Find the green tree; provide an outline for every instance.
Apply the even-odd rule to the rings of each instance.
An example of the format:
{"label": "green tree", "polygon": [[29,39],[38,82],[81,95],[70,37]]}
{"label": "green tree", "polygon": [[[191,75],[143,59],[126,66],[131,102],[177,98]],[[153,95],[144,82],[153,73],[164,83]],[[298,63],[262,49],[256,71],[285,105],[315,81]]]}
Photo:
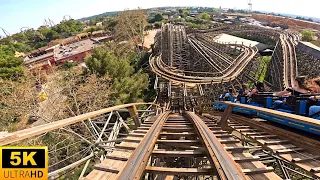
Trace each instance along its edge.
{"label": "green tree", "polygon": [[211,17],[210,14],[204,12],[204,14],[203,12],[200,16],[200,18],[204,20],[208,20],[212,18]]}
{"label": "green tree", "polygon": [[185,10],[184,9],[183,14],[186,16],[190,15],[191,11],[189,10]]}
{"label": "green tree", "polygon": [[163,20],[163,18],[162,14],[156,14],[154,18],[155,22],[158,22]]}
{"label": "green tree", "polygon": [[15,57],[15,49],[13,45],[0,45],[0,78],[16,78],[22,75],[23,73],[23,61],[21,58]]}
{"label": "green tree", "polygon": [[134,64],[131,65],[130,62],[133,55],[129,53],[124,56],[114,55],[117,53],[114,49],[110,51],[109,47],[99,47],[94,49],[92,56],[88,57],[85,62],[88,68],[91,73],[99,75],[100,77],[105,76],[110,77],[112,84],[111,86],[113,91],[112,99],[115,105],[116,104],[135,102],[138,98],[142,98],[143,94],[142,93],[148,86],[149,80],[148,75],[144,73],[140,70],[135,71]]}
{"label": "green tree", "polygon": [[109,18],[108,17],[107,22],[105,26],[105,30],[108,31],[112,31],[110,32],[114,31],[114,29],[117,23],[115,19],[116,18]]}
{"label": "green tree", "polygon": [[65,20],[63,21],[59,24],[51,28],[52,30],[56,32],[61,36],[65,38],[66,37],[67,37],[78,34],[78,33],[82,32],[83,28],[81,22],[77,21],[73,19],[69,19],[71,20]]}
{"label": "green tree", "polygon": [[315,33],[309,30],[304,30],[302,31],[301,32],[302,36],[302,40],[305,41],[312,41],[314,39]]}
{"label": "green tree", "polygon": [[90,27],[86,29],[85,28],[85,32],[91,33],[92,34],[95,30],[96,32],[96,28],[97,27],[93,26],[91,27]]}

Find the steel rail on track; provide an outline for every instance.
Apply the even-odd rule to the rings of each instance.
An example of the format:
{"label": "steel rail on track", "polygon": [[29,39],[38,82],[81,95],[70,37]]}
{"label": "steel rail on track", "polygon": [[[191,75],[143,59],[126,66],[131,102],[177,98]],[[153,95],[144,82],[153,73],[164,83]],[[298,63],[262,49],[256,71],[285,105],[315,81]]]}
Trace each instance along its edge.
{"label": "steel rail on track", "polygon": [[191,112],[185,112],[186,116],[193,122],[207,149],[211,158],[211,159],[217,168],[221,167],[223,171],[223,175],[222,172],[218,170],[221,179],[225,179],[240,180],[247,179],[247,178],[240,167],[232,160],[228,153],[223,147],[219,141],[214,135],[213,133],[203,121],[195,114]]}
{"label": "steel rail on track", "polygon": [[[208,151],[210,160],[215,166],[221,179],[224,180],[229,179],[240,180],[247,179],[247,178],[240,168],[232,159],[228,154],[219,141],[213,134],[206,124],[197,116],[193,113],[189,112],[185,112],[186,116],[193,122],[197,131]],[[168,118],[170,112],[166,112],[161,114],[156,120],[131,156],[126,163],[126,164],[119,172],[116,178],[120,180],[130,179],[140,179],[143,175],[153,149],[155,145],[162,128],[164,124]]]}
{"label": "steel rail on track", "polygon": [[141,177],[148,162],[148,160],[151,154],[158,137],[163,126],[168,117],[170,112],[168,111],[163,113],[158,117],[145,136],[141,141],[139,145],[130,157],[127,162],[123,169],[120,172],[116,178],[117,179],[121,180],[130,179],[128,180],[135,179],[141,179]]}

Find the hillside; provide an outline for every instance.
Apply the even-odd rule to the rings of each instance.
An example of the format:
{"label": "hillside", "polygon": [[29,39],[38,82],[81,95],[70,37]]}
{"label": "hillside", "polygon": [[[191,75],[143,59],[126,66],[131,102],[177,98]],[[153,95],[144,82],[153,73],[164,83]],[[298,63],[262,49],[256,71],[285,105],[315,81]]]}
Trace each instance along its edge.
{"label": "hillside", "polygon": [[291,18],[285,17],[276,16],[272,15],[258,14],[252,14],[252,18],[253,18],[259,21],[264,21],[269,23],[282,24],[288,24],[289,28],[295,29],[308,28],[312,28],[318,30],[320,30],[320,24],[312,22],[299,20]]}

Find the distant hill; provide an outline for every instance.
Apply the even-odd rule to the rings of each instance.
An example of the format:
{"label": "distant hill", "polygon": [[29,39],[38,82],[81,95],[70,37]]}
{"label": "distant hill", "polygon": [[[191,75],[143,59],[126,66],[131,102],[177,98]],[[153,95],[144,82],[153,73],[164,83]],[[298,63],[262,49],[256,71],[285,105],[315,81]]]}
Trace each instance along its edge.
{"label": "distant hill", "polygon": [[100,14],[92,16],[86,17],[79,19],[77,20],[80,21],[85,21],[93,19],[98,17],[109,16],[114,16],[118,14],[120,12],[118,11],[115,11],[111,12],[107,12]]}
{"label": "distant hill", "polygon": [[[291,14],[281,13],[266,11],[258,11],[256,12],[268,13],[266,14],[272,13],[276,15],[280,15],[294,18],[298,17],[302,17],[306,19],[312,18],[311,19],[315,22],[319,22],[320,24],[320,18],[318,17],[312,17],[300,15]],[[97,17],[108,16],[114,16],[118,14],[120,12],[118,11],[113,11],[111,12],[107,12],[100,14],[92,16],[86,17],[77,20],[81,21],[85,21],[93,19]],[[165,10],[163,9],[178,8],[176,9],[183,8],[189,8],[202,10],[205,9],[211,9],[214,7],[186,7],[178,6],[172,7],[169,6],[165,7],[159,7],[149,8],[146,10],[154,9]]]}
{"label": "distant hill", "polygon": [[292,14],[280,13],[276,12],[264,11],[257,11],[260,12],[268,14],[271,14],[269,13],[277,15],[285,16],[293,18],[300,17],[307,19],[311,18],[314,22],[319,22],[320,24],[320,18],[318,17],[314,17],[299,15]]}

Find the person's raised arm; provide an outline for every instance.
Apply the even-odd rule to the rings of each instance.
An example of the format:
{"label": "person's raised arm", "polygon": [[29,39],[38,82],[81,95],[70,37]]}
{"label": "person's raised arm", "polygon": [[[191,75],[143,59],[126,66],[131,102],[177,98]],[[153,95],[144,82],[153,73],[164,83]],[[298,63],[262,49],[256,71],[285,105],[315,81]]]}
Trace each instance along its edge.
{"label": "person's raised arm", "polygon": [[316,100],[320,100],[320,95],[316,96],[310,96],[309,99],[316,101]]}
{"label": "person's raised arm", "polygon": [[287,88],[286,90],[282,91],[279,92],[274,94],[274,96],[280,96],[281,97],[282,96],[289,95],[290,92],[289,92]]}

